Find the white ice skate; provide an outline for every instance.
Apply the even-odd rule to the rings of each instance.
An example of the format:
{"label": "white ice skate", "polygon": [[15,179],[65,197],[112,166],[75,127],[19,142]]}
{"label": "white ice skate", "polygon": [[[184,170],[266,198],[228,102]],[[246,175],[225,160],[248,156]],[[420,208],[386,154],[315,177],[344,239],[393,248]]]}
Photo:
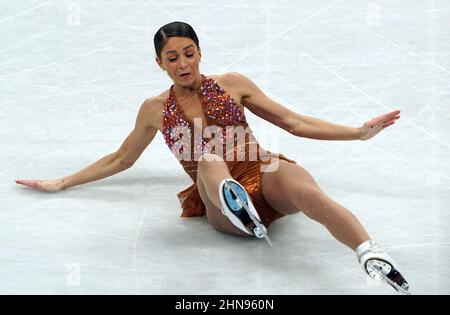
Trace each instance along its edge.
{"label": "white ice skate", "polygon": [[380,248],[378,244],[372,241],[366,241],[357,248],[356,251],[359,261],[363,269],[369,276],[375,280],[382,280],[391,285],[394,289],[403,294],[410,295],[409,289],[409,285],[400,272],[396,264],[390,256]]}
{"label": "white ice skate", "polygon": [[262,223],[260,217],[253,204],[250,197],[241,184],[233,179],[229,178],[222,181],[219,187],[219,194],[222,205],[222,213],[229,218],[232,223],[241,230],[246,233],[254,236],[258,238],[265,238],[271,247],[272,245],[271,241],[267,234],[267,229]]}

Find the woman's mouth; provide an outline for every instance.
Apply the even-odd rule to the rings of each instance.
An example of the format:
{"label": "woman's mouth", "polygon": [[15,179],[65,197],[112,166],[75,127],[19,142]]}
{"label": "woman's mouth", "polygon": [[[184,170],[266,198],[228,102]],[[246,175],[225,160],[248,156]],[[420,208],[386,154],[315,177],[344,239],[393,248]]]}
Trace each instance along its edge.
{"label": "woman's mouth", "polygon": [[191,75],[190,73],[188,73],[180,75],[180,78],[185,79],[189,79]]}

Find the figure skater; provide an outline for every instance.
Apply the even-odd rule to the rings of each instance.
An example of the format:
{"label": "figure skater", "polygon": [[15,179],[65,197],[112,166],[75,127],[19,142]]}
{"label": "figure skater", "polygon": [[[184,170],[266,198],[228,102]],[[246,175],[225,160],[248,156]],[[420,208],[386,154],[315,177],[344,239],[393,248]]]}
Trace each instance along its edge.
{"label": "figure skater", "polygon": [[281,154],[277,154],[264,150],[257,142],[247,122],[244,111],[245,107],[256,115],[296,136],[322,140],[368,140],[395,123],[400,117],[399,110],[371,119],[358,128],[339,125],[293,112],[268,97],[247,77],[235,72],[214,76],[205,76],[198,70],[202,55],[197,35],[191,26],[182,22],[173,22],[160,28],[154,37],[157,64],[173,80],[173,85],[161,94],[145,100],[139,110],[134,128],[117,151],[104,157],[86,168],[72,175],[54,180],[16,180],[17,184],[25,185],[44,192],[56,192],[105,178],[129,169],[153,140],[159,130],[164,137],[165,142],[194,183],[178,194],[182,210],[181,217],[207,216],[208,222],[218,231],[230,234],[268,239],[267,230],[271,223],[284,216],[296,214],[300,212],[325,226],[336,239],[355,251],[362,268],[371,278],[383,280],[402,293],[408,293],[409,285],[390,256],[373,241],[356,217],[348,210],[326,195],[309,173],[294,161]]}

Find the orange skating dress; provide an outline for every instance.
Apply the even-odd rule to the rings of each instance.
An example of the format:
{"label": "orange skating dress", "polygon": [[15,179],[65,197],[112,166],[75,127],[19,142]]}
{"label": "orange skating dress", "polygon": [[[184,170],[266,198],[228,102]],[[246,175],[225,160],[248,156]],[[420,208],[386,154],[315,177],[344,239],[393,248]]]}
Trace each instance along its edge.
{"label": "orange skating dress", "polygon": [[[194,126],[185,118],[183,113],[177,105],[177,100],[172,86],[163,111],[163,136],[168,147],[179,161],[185,171],[195,183],[177,194],[181,205],[182,211],[181,217],[189,217],[204,216],[206,212],[205,206],[199,194],[196,183],[197,177],[198,160],[202,153],[220,154],[226,163],[233,178],[242,184],[250,196],[254,205],[260,216],[263,224],[267,227],[276,220],[284,216],[269,205],[263,196],[261,180],[265,168],[277,159],[281,159],[295,164],[297,163],[281,154],[274,154],[261,148],[255,138],[248,124],[244,113],[234,99],[214,80],[201,75],[202,79],[200,87],[197,92],[202,105],[203,112],[208,123],[208,127],[213,126],[215,137],[211,138],[203,138],[203,130],[194,130]],[[240,135],[236,131],[246,129],[246,133]]]}

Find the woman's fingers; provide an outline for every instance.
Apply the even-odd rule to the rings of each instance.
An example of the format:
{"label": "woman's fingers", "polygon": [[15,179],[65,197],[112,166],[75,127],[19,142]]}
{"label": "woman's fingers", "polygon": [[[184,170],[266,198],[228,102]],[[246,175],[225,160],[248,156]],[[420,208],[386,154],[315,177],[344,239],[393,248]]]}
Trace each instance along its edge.
{"label": "woman's fingers", "polygon": [[393,125],[399,118],[400,120],[400,116],[401,110],[397,110],[392,112],[382,115],[373,118],[364,124],[364,126],[366,134],[363,138],[366,140],[371,138],[378,134],[380,131],[388,127]]}
{"label": "woman's fingers", "polygon": [[386,115],[392,116],[396,116],[400,114],[401,112],[401,110],[398,110],[394,111],[390,113],[389,113]]}
{"label": "woman's fingers", "polygon": [[394,124],[396,123],[394,122],[389,123],[384,125],[383,126],[382,130],[383,129],[387,128],[393,125]]}
{"label": "woman's fingers", "polygon": [[16,180],[15,182],[18,184],[25,185],[29,185],[29,182],[26,180]]}
{"label": "woman's fingers", "polygon": [[402,116],[399,115],[397,115],[393,117],[390,117],[389,121],[390,120],[397,120]]}
{"label": "woman's fingers", "polygon": [[27,186],[33,188],[38,188],[38,184],[37,181],[29,180],[16,180],[16,183],[19,184]]}
{"label": "woman's fingers", "polygon": [[400,119],[399,111],[395,111],[395,112],[378,117],[375,124],[388,124],[399,119]]}
{"label": "woman's fingers", "polygon": [[63,190],[63,188],[58,185],[58,181],[56,180],[16,180],[16,183],[19,184],[24,185],[37,190],[47,192],[57,192]]}
{"label": "woman's fingers", "polygon": [[399,119],[400,117],[400,112],[402,111],[398,110],[393,112],[392,112],[388,114],[384,115],[384,120],[387,121],[395,119]]}

